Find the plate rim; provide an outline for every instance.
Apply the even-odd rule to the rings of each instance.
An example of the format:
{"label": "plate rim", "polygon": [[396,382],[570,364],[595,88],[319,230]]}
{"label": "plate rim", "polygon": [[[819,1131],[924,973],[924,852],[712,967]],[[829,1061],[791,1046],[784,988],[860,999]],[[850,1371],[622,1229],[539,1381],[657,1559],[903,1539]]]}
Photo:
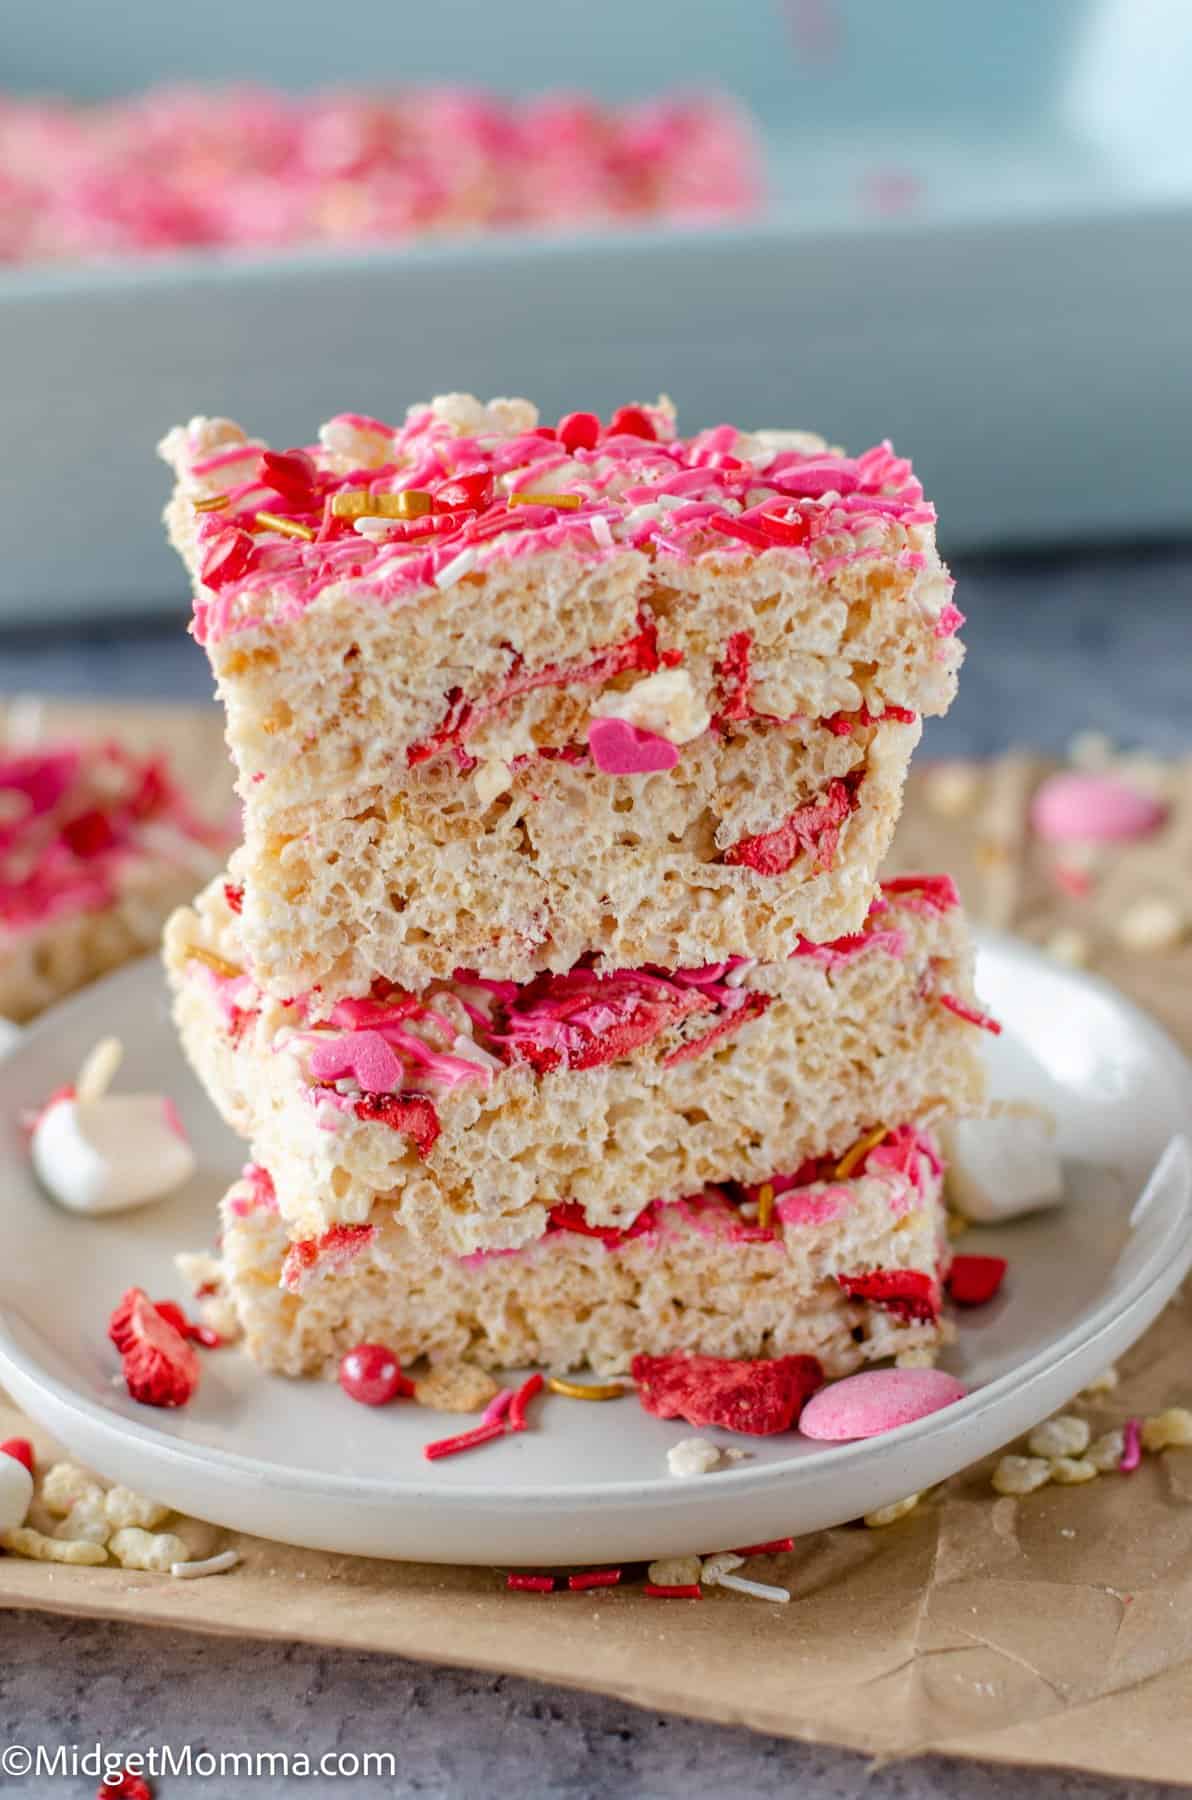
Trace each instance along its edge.
{"label": "plate rim", "polygon": [[[537,1502],[561,1513],[597,1505],[648,1507],[677,1501],[676,1482],[668,1473],[632,1480],[589,1482],[581,1488],[508,1481],[449,1487],[403,1476],[316,1471],[237,1450],[174,1438],[85,1396],[29,1358],[12,1336],[4,1301],[0,1295],[0,1378],[13,1379],[42,1395],[56,1411],[78,1417],[89,1430],[132,1439],[140,1451],[233,1483],[239,1489],[265,1481],[282,1491],[358,1504],[387,1500],[467,1511],[480,1506],[512,1511]],[[1169,1280],[1180,1249],[1192,1262],[1192,1145],[1184,1134],[1172,1134],[1134,1205],[1170,1156],[1183,1163],[1184,1199],[1140,1270],[1114,1295],[1105,1295],[1059,1339],[942,1410],[873,1438],[826,1444],[820,1449],[760,1465],[717,1470],[717,1492],[761,1496],[775,1486],[823,1474],[829,1464],[843,1473],[891,1447],[913,1450],[921,1441],[952,1435],[998,1404],[1015,1388],[1025,1387],[1079,1355]],[[1192,1061],[1170,1034],[1141,1007],[1100,974],[1063,967],[1024,939],[985,927],[972,928],[976,953],[1007,956],[1100,998],[1124,1014],[1149,1048],[1185,1086],[1192,1123]],[[30,1037],[48,1037],[62,1013],[88,1009],[99,993],[140,980],[161,964],[151,951],[45,1011],[0,1053],[0,1067],[20,1057]],[[1171,1280],[1173,1292],[1186,1270]]]}

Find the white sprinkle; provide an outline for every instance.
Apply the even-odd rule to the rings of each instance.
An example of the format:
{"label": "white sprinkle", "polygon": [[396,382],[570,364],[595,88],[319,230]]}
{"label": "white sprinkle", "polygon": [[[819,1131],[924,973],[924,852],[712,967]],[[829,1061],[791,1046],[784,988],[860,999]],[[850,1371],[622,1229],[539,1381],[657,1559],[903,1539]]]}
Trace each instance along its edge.
{"label": "white sprinkle", "polygon": [[462,551],[434,575],[434,585],[441,590],[451,586],[473,570],[477,561],[477,550],[469,547]]}
{"label": "white sprinkle", "polygon": [[204,1559],[189,1561],[175,1561],[170,1566],[170,1575],[177,1579],[193,1579],[223,1573],[237,1566],[241,1560],[239,1552],[233,1548]]}
{"label": "white sprinkle", "polygon": [[353,521],[353,531],[371,541],[385,541],[393,532],[399,521],[376,515],[365,515]]}
{"label": "white sprinkle", "polygon": [[87,1102],[99,1099],[105,1094],[117,1072],[123,1057],[123,1046],[118,1038],[110,1036],[102,1039],[95,1045],[83,1062],[75,1081],[75,1096],[77,1100]]}
{"label": "white sprinkle", "polygon": [[791,1596],[787,1589],[773,1585],[758,1582],[735,1574],[727,1573],[718,1576],[715,1584],[727,1588],[761,1599],[782,1603],[790,1602]]}
{"label": "white sprinkle", "polygon": [[603,515],[596,515],[588,520],[592,535],[596,543],[600,548],[609,549],[613,547],[614,541],[608,518]]}

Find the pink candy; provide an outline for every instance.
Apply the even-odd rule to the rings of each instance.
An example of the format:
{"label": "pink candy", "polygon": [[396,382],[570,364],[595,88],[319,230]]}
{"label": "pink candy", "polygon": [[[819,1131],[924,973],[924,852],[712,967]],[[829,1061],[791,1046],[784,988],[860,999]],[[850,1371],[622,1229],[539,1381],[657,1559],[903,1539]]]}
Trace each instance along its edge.
{"label": "pink candy", "polygon": [[1065,770],[1050,777],[1039,787],[1031,806],[1031,822],[1038,837],[1057,844],[1075,840],[1113,842],[1134,840],[1149,835],[1163,823],[1168,810],[1162,801],[1110,775]]}
{"label": "pink candy", "polygon": [[642,730],[621,719],[613,718],[600,718],[592,721],[588,728],[589,747],[596,766],[604,773],[618,775],[637,774],[668,771],[676,766],[679,760],[679,749],[669,740],[657,734]]}
{"label": "pink candy", "polygon": [[402,1084],[403,1064],[379,1031],[364,1030],[347,1033],[316,1044],[309,1057],[312,1076],[322,1081],[353,1077],[367,1093],[390,1093]]}
{"label": "pink candy", "polygon": [[872,1437],[916,1421],[964,1397],[967,1391],[960,1381],[943,1371],[929,1368],[870,1370],[845,1378],[819,1391],[805,1406],[798,1426],[803,1435],[821,1441],[845,1441]]}

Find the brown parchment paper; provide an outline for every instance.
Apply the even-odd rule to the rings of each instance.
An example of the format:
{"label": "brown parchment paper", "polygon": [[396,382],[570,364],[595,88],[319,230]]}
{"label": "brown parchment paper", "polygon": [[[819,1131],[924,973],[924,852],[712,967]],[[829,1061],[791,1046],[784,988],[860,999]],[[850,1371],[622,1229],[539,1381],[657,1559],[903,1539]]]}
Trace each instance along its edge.
{"label": "brown parchment paper", "polygon": [[[278,1637],[509,1672],[614,1694],[636,1704],[894,1757],[932,1751],[1029,1764],[1059,1764],[1112,1776],[1192,1783],[1192,1451],[1174,1452],[1083,1487],[1046,1489],[1019,1502],[993,1494],[987,1462],[948,1482],[904,1522],[881,1531],[847,1527],[802,1540],[791,1555],[758,1561],[750,1572],[789,1584],[794,1600],[785,1608],[714,1590],[699,1603],[653,1602],[631,1588],[547,1596],[505,1592],[503,1571],[386,1563],[311,1553],[225,1534],[245,1558],[233,1574],[191,1583],[109,1569],[53,1567],[0,1556],[0,1604],[246,1637]],[[1050,856],[1027,839],[1026,811],[1041,765],[1011,757],[944,782],[929,767],[915,777],[894,859],[900,867],[951,868],[974,915],[1042,942],[1077,934],[1087,956],[1192,1046],[1192,944],[1144,955],[1121,948],[1115,934],[1134,901],[1169,894],[1185,905],[1192,858],[1192,764],[1142,771],[1164,788],[1173,810],[1167,828],[1149,843],[1106,855],[1084,899],[1056,880]],[[1184,1293],[1121,1364],[1121,1388],[1085,1408],[1096,1431],[1167,1404],[1192,1404],[1192,1297]],[[142,723],[212,779],[220,738],[215,718],[156,714]],[[43,1457],[54,1447],[0,1397],[0,1436],[32,1434]]]}

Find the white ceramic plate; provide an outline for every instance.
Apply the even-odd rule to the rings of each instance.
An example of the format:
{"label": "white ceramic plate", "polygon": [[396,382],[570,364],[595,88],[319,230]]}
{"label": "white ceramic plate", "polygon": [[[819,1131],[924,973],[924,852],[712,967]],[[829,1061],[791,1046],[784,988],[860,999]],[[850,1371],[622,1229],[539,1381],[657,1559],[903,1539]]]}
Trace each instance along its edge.
{"label": "white ceramic plate", "polygon": [[[211,1239],[214,1201],[245,1157],[186,1070],[169,1023],[162,979],[152,960],[126,969],[73,999],[34,1025],[0,1062],[0,1378],[29,1414],[99,1472],[208,1520],[291,1543],[337,1551],[445,1562],[574,1565],[724,1547],[839,1524],[940,1480],[1018,1436],[1067,1400],[1145,1331],[1192,1264],[1192,1157],[1182,1135],[1192,1118],[1192,1071],[1169,1038],[1104,983],[1060,967],[1017,942],[986,936],[980,948],[979,989],[1008,1030],[991,1048],[996,1091],[1042,1098],[1057,1110],[1068,1197],[1062,1210],[979,1234],[979,1247],[1007,1255],[1012,1266],[1003,1294],[990,1307],[961,1316],[959,1340],[945,1360],[973,1389],[964,1401],[917,1424],[864,1443],[822,1447],[792,1435],[766,1440],[707,1434],[750,1450],[745,1464],[684,1482],[667,1475],[665,1451],[692,1428],[648,1417],[631,1397],[599,1407],[548,1396],[536,1406],[537,1429],[442,1463],[426,1464],[420,1446],[464,1423],[406,1404],[373,1411],[350,1404],[335,1385],[264,1377],[233,1349],[205,1354],[202,1389],[182,1412],[152,1412],[127,1400],[104,1332],[111,1306],[129,1284],[184,1298],[170,1258]],[[39,1192],[30,1172],[19,1114],[69,1078],[98,1035],[119,1033],[128,1053],[120,1084],[164,1090],[177,1100],[202,1166],[190,1189],[153,1209],[91,1222],[65,1214]]]}

